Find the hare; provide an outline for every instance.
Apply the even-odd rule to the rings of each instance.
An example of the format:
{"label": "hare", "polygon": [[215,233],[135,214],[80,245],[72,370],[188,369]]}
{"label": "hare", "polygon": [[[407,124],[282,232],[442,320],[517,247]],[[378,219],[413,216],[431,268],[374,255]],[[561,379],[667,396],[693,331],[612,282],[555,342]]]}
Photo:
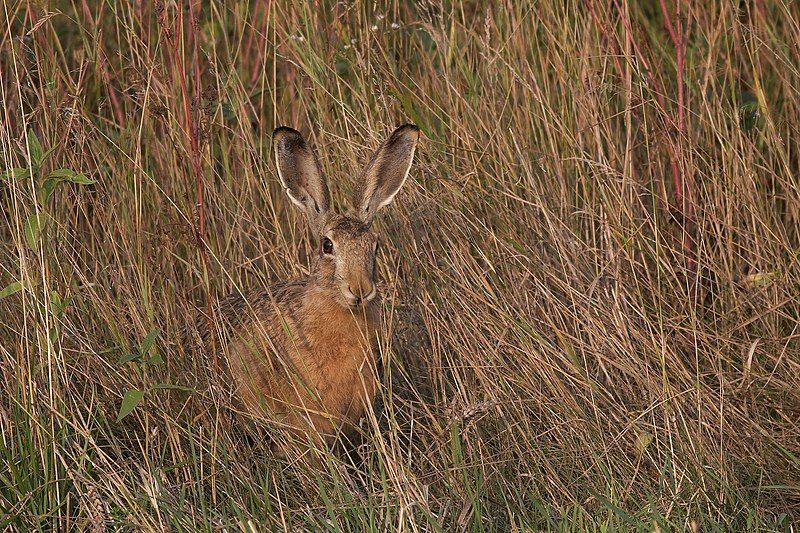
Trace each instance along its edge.
{"label": "hare", "polygon": [[377,389],[375,348],[378,338],[379,312],[375,265],[378,237],[370,228],[377,210],[391,203],[407,178],[419,137],[419,128],[409,124],[398,127],[379,148],[365,168],[355,188],[350,210],[344,215],[331,211],[328,185],[315,157],[298,131],[282,126],[273,132],[273,149],[279,179],[290,200],[305,213],[317,243],[317,250],[308,276],[225,298],[219,308],[221,321],[232,326],[234,337],[229,345],[228,362],[236,394],[246,410],[255,415],[268,413],[294,432],[318,442],[334,440],[337,430],[352,428],[372,405]]}

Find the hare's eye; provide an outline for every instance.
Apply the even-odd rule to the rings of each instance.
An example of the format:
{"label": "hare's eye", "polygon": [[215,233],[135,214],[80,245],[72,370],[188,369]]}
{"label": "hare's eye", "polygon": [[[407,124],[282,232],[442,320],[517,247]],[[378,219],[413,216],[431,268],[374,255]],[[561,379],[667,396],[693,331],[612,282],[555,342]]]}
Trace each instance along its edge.
{"label": "hare's eye", "polygon": [[322,245],[323,253],[328,255],[333,254],[333,243],[329,238],[325,237],[324,237],[322,241]]}

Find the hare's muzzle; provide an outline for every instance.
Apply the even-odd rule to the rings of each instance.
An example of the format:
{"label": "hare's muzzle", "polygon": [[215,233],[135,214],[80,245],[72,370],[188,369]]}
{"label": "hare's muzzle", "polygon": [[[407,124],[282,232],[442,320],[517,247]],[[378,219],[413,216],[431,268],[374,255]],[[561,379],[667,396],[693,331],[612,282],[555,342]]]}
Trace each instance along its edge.
{"label": "hare's muzzle", "polygon": [[365,279],[363,279],[349,283],[346,288],[343,288],[343,294],[349,306],[356,306],[363,305],[371,301],[377,295],[377,288],[373,282]]}

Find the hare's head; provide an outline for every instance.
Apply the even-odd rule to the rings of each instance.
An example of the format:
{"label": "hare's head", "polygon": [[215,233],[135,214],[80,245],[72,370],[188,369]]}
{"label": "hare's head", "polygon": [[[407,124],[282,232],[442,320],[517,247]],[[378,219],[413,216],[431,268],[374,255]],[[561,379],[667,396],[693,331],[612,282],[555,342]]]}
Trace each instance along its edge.
{"label": "hare's head", "polygon": [[312,268],[312,275],[322,288],[330,291],[337,302],[346,307],[355,307],[367,304],[376,296],[375,261],[378,237],[369,229],[377,211],[391,202],[407,178],[419,136],[419,129],[413,125],[404,125],[395,130],[379,148],[365,168],[355,188],[351,208],[345,216],[330,210],[330,195],[326,180],[314,155],[298,131],[285,127],[277,128],[273,134],[273,146],[279,178],[290,199],[306,213],[317,241],[317,256]]}

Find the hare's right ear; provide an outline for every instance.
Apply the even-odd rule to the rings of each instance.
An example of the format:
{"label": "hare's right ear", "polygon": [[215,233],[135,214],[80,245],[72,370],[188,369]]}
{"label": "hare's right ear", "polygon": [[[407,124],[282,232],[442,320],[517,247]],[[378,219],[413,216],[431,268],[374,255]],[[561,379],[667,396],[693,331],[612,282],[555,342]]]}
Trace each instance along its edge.
{"label": "hare's right ear", "polygon": [[304,210],[315,233],[319,233],[330,204],[330,195],[326,180],[322,174],[315,156],[298,131],[287,127],[279,127],[273,133],[273,148],[279,179],[290,199]]}
{"label": "hare's right ear", "polygon": [[409,172],[419,137],[419,128],[412,124],[406,124],[396,129],[391,135],[378,149],[364,170],[361,180],[355,188],[353,199],[353,214],[367,224],[371,223],[376,213],[380,208],[389,204],[405,182]]}

